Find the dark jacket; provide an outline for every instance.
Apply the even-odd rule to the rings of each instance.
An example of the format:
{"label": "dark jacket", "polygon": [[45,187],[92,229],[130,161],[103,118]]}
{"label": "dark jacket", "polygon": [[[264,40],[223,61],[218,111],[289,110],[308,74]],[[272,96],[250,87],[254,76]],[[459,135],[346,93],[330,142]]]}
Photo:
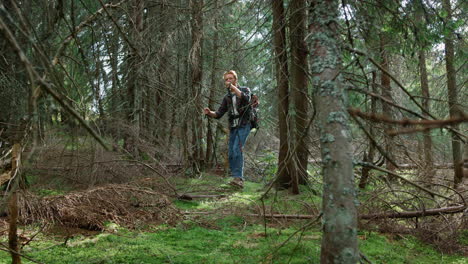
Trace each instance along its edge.
{"label": "dark jacket", "polygon": [[236,100],[237,109],[239,114],[238,116],[235,116],[233,111],[232,104],[232,96],[236,96],[228,92],[224,97],[222,102],[220,106],[216,112],[216,119],[221,118],[227,111],[228,113],[229,124],[232,129],[233,125],[233,120],[238,117],[240,126],[244,126],[250,123],[250,109],[249,104],[251,96],[250,88],[246,87],[242,87],[238,86],[238,87],[241,92],[241,97]]}

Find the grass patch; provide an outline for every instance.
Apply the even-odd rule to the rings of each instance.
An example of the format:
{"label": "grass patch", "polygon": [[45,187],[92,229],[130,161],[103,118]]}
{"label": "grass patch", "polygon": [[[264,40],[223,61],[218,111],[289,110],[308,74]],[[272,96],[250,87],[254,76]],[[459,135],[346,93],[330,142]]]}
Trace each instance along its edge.
{"label": "grass patch", "polygon": [[[33,242],[24,249],[23,253],[43,263],[177,263],[181,264],[200,263],[300,263],[319,263],[321,234],[318,229],[312,230],[297,234],[282,247],[278,247],[297,230],[293,228],[282,229],[268,228],[268,236],[264,238],[262,226],[256,225],[247,226],[245,230],[237,227],[244,221],[239,217],[230,216],[218,221],[219,230],[208,229],[195,225],[181,225],[175,228],[165,226],[155,227],[152,232],[141,232],[118,229],[113,234],[105,233],[89,237],[77,236],[69,240],[66,246],[60,245],[61,241],[51,238],[41,237],[37,242]],[[437,263],[458,264],[467,263],[465,258],[461,256],[452,256],[442,255],[432,248],[423,244],[414,237],[408,237],[398,240],[392,240],[385,236],[374,233],[360,236],[360,249],[367,257],[375,263],[397,263],[426,264]],[[10,263],[9,255],[5,252],[0,252],[0,263]],[[23,263],[32,263],[25,259]]]}
{"label": "grass patch", "polygon": [[451,255],[446,255],[442,254],[429,245],[424,244],[413,236],[408,236],[402,237],[398,240],[390,238],[384,235],[380,235],[375,233],[371,233],[364,236],[360,236],[360,250],[374,263],[399,264],[407,263],[408,264],[444,263],[449,264],[457,264],[468,263],[467,259],[461,256]]}

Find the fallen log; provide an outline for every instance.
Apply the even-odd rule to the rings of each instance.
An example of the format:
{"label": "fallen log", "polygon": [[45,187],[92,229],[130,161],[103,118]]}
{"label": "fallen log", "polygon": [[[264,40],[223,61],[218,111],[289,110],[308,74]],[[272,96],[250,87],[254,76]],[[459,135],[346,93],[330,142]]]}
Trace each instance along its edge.
{"label": "fallen log", "polygon": [[192,200],[198,198],[223,198],[228,196],[223,194],[217,195],[203,195],[187,194],[183,194],[179,196],[178,199],[183,200]]}
{"label": "fallen log", "polygon": [[[457,206],[430,209],[417,211],[393,212],[384,212],[372,214],[366,214],[358,215],[358,218],[364,220],[376,219],[391,218],[409,218],[431,216],[446,214],[462,213],[464,211],[468,209],[468,205],[461,205]],[[269,218],[292,219],[316,219],[319,215],[290,214],[246,214],[243,216],[250,217],[262,217]],[[213,212],[184,212],[185,215],[204,215],[213,214]],[[229,215],[229,213],[220,213],[224,215]]]}
{"label": "fallen log", "polygon": [[[416,165],[412,164],[400,164],[398,165],[400,170],[421,169],[421,166]],[[434,169],[441,169],[439,170],[446,169],[453,169],[453,164],[451,163],[447,163],[449,164],[433,164],[431,167]]]}
{"label": "fallen log", "polygon": [[438,215],[445,214],[449,214],[460,213],[468,208],[466,205],[462,205],[458,206],[454,206],[441,208],[430,209],[417,211],[393,212],[388,212],[372,214],[360,215],[359,219],[371,219],[394,218],[408,218],[421,217]]}

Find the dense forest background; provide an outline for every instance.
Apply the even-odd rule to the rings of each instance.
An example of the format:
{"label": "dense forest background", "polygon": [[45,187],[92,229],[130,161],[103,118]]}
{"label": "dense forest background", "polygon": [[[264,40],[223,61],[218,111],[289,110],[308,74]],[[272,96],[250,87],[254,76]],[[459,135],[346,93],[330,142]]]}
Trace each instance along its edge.
{"label": "dense forest background", "polygon": [[[467,227],[468,169],[467,122],[467,2],[455,0],[365,1],[271,0],[139,0],[117,1],[71,0],[25,1],[3,0],[0,4],[0,182],[4,187],[0,207],[11,223],[28,223],[46,219],[61,222],[49,214],[24,209],[35,197],[26,196],[17,190],[50,190],[83,191],[110,184],[132,184],[149,176],[161,180],[160,191],[179,199],[183,192],[173,179],[201,179],[208,174],[227,175],[227,121],[203,117],[202,107],[217,109],[225,92],[222,76],[226,70],[237,70],[240,85],[249,87],[260,99],[260,128],[250,133],[245,153],[247,180],[264,186],[260,200],[277,191],[288,190],[287,195],[306,193],[321,198],[321,209],[314,212],[322,218],[323,231],[321,263],[354,263],[361,258],[357,243],[358,226],[383,231],[412,229],[427,241],[451,252],[467,251],[458,243]],[[310,215],[307,209],[294,214]],[[18,247],[12,241],[13,256]]]}

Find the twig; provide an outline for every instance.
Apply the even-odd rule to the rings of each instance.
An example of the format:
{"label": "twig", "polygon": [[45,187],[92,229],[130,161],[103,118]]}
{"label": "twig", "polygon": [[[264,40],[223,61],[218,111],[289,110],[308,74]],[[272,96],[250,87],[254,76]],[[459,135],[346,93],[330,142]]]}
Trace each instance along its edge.
{"label": "twig", "polygon": [[203,195],[187,194],[183,194],[179,196],[178,195],[178,199],[185,200],[192,200],[198,198],[223,198],[228,196],[223,194],[219,195]]}
{"label": "twig", "polygon": [[366,263],[373,264],[362,252],[358,253],[360,254],[361,259],[365,260]]}
{"label": "twig", "polygon": [[412,114],[423,119],[427,119],[424,116],[412,110],[405,107],[401,106],[386,98],[380,95],[376,94],[375,93],[366,91],[362,89],[354,88],[350,88],[347,90],[355,91],[365,94],[378,99],[384,102],[397,108]]}
{"label": "twig", "polygon": [[[388,135],[392,136],[405,134],[409,134],[419,132],[429,131],[429,130],[438,128],[445,127],[443,124],[441,125],[435,125],[422,127],[412,128],[402,129],[398,130],[394,130],[388,131]],[[442,121],[446,121],[444,120],[439,120]],[[462,121],[465,122],[466,122],[466,120]],[[449,119],[448,121],[450,121]]]}
{"label": "twig", "polygon": [[176,189],[169,181],[166,177],[154,168],[151,166],[143,162],[136,160],[129,160],[123,159],[119,159],[117,160],[98,161],[94,162],[96,163],[100,163],[115,162],[122,162],[122,161],[138,163],[148,168],[157,174],[164,179],[166,183],[173,191],[176,197],[178,197],[180,196],[177,191]]}
{"label": "twig", "polygon": [[455,206],[439,208],[431,209],[417,211],[413,211],[395,212],[397,211],[380,213],[361,215],[360,214],[359,219],[369,220],[370,219],[394,218],[411,218],[418,217],[431,216],[443,214],[449,214],[460,213],[464,211],[464,210],[468,208],[466,205],[458,205],[460,206]]}
{"label": "twig", "polygon": [[86,26],[88,26],[90,22],[91,22],[105,11],[108,15],[107,9],[105,8],[115,8],[120,6],[123,2],[123,1],[116,4],[110,4],[102,5],[103,7],[96,12],[90,16],[85,20],[75,27],[73,32],[68,35],[57,50],[56,54],[52,60],[52,65],[56,65],[57,64],[59,59],[58,59],[63,53],[65,49],[68,45],[71,40]]}
{"label": "twig", "polygon": [[390,156],[383,150],[370,133],[370,132],[367,131],[364,126],[355,116],[351,115],[350,115],[351,117],[358,125],[366,135],[371,141],[377,149],[391,164],[397,168],[399,168],[398,164],[390,158]]}
{"label": "twig", "polygon": [[317,216],[316,216],[314,220],[309,223],[305,225],[301,228],[296,231],[292,234],[284,241],[278,246],[272,254],[273,255],[275,255],[278,251],[280,249],[298,233],[301,232],[303,232],[308,228],[314,224],[321,218],[323,214],[321,213]]}
{"label": "twig", "polygon": [[409,180],[404,177],[389,170],[379,167],[367,162],[358,162],[359,165],[372,168],[386,173],[396,177],[410,184],[432,195],[437,196],[444,198],[448,200],[453,200],[453,199],[443,195],[439,194],[428,189],[420,185]]}
{"label": "twig", "polygon": [[444,127],[444,126],[457,124],[468,121],[468,116],[463,113],[461,116],[443,120],[413,120],[405,118],[403,119],[392,119],[382,115],[365,113],[356,108],[348,108],[348,111],[351,115],[356,116],[373,121],[381,123],[385,123],[396,124],[404,126],[415,125],[426,126],[430,128]]}
{"label": "twig", "polygon": [[48,224],[44,224],[40,229],[40,230],[35,233],[35,234],[30,237],[32,238],[29,238],[26,242],[22,244],[21,249],[22,249],[32,241],[38,234],[42,232],[47,225]]}
{"label": "twig", "polygon": [[0,250],[7,252],[13,253],[18,255],[35,263],[43,264],[44,263],[35,260],[30,257],[26,256],[27,255],[22,254],[10,249],[10,248],[3,243],[0,242],[0,245],[4,247],[5,248],[0,248]]}
{"label": "twig", "polygon": [[[416,211],[390,212],[385,212],[370,214],[366,214],[358,215],[359,219],[367,220],[371,219],[394,218],[411,218],[418,217],[431,216],[443,214],[449,214],[462,213],[468,206],[464,205],[458,205],[460,206],[455,206],[429,209]],[[249,217],[261,217],[275,219],[296,219],[300,220],[315,219],[319,219],[323,214],[315,215],[304,215],[296,214],[298,215],[280,214],[246,214],[242,216]],[[184,212],[183,215],[207,215],[212,214],[212,212]],[[222,215],[231,215],[228,213],[222,213]]]}
{"label": "twig", "polygon": [[[378,63],[371,57],[366,54],[365,52],[361,51],[351,48],[347,47],[348,50],[359,55],[364,56],[373,64],[389,77],[400,87],[403,92],[409,96],[410,100],[414,103],[420,108],[422,112],[426,114],[430,117],[435,120],[437,120],[437,118],[429,112],[421,105],[418,102],[412,94],[408,92],[408,91],[398,80],[398,79],[391,74]],[[452,128],[448,127],[447,129],[448,129],[458,136],[458,137],[464,141],[463,138],[467,138],[467,136]]]}
{"label": "twig", "polygon": [[31,63],[21,49],[19,45],[14,36],[8,28],[0,16],[0,30],[2,30],[6,38],[10,43],[12,47],[29,74],[31,83],[39,83],[39,86],[55,99],[61,106],[75,118],[76,118],[81,125],[83,125],[88,132],[107,150],[109,150],[108,146],[104,142],[104,141],[87,123],[74,108],[73,108],[64,100],[63,100],[61,95],[53,89],[51,84],[46,82],[38,73],[33,67]]}

